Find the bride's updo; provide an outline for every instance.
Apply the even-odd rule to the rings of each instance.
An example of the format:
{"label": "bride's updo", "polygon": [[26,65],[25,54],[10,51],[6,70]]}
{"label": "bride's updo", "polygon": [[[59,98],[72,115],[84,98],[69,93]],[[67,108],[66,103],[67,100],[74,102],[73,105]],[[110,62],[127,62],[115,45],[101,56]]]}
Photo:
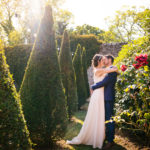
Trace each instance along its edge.
{"label": "bride's updo", "polygon": [[100,61],[102,60],[103,56],[99,54],[98,54],[94,55],[94,56],[92,60],[92,65],[93,67],[97,67]]}

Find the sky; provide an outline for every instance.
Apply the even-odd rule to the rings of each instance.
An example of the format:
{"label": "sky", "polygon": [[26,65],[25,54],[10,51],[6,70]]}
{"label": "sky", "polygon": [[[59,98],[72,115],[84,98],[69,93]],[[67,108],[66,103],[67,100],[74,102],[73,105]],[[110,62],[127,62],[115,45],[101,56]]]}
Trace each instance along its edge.
{"label": "sky", "polygon": [[62,7],[63,8],[69,10],[74,16],[74,24],[70,25],[73,26],[73,27],[79,25],[87,24],[98,27],[102,29],[107,29],[108,26],[105,21],[105,18],[109,16],[112,17],[114,17],[116,11],[122,9],[122,6],[137,6],[137,8],[141,6],[144,6],[150,8],[150,0],[66,0],[66,1]]}

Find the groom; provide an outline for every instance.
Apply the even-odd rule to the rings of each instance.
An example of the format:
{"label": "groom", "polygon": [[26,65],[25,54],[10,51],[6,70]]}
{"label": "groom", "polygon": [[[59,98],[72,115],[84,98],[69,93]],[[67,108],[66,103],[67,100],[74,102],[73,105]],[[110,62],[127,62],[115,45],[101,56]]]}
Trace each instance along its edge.
{"label": "groom", "polygon": [[[104,91],[105,107],[105,121],[111,121],[107,123],[106,124],[106,137],[108,142],[104,148],[102,149],[108,149],[113,146],[113,143],[115,131],[115,125],[114,121],[111,120],[113,115],[114,104],[115,98],[115,84],[117,80],[117,74],[116,72],[112,72],[112,73],[107,74],[105,78],[101,81],[91,86],[91,92],[96,89],[103,87],[104,87]],[[114,57],[111,55],[106,55],[104,58],[104,65],[107,67],[113,68],[111,67],[113,67]]]}

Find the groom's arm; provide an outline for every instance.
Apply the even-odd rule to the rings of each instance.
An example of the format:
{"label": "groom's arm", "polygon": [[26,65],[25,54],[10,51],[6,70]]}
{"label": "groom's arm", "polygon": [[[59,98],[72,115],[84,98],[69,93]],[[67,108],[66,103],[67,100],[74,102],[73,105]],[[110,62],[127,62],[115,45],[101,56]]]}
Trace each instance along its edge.
{"label": "groom's arm", "polygon": [[117,74],[116,72],[112,72],[114,73],[109,73],[103,80],[91,86],[91,89],[94,90],[102,87],[108,84],[114,80],[116,80]]}

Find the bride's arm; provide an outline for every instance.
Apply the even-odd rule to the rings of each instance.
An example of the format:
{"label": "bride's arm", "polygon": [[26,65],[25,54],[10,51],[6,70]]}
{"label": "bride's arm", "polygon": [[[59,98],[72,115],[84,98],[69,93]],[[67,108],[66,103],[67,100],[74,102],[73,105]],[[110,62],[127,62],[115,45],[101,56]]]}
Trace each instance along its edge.
{"label": "bride's arm", "polygon": [[112,67],[114,68],[102,68],[98,69],[95,73],[96,76],[100,76],[106,73],[117,72],[118,73],[119,72],[117,67]]}

